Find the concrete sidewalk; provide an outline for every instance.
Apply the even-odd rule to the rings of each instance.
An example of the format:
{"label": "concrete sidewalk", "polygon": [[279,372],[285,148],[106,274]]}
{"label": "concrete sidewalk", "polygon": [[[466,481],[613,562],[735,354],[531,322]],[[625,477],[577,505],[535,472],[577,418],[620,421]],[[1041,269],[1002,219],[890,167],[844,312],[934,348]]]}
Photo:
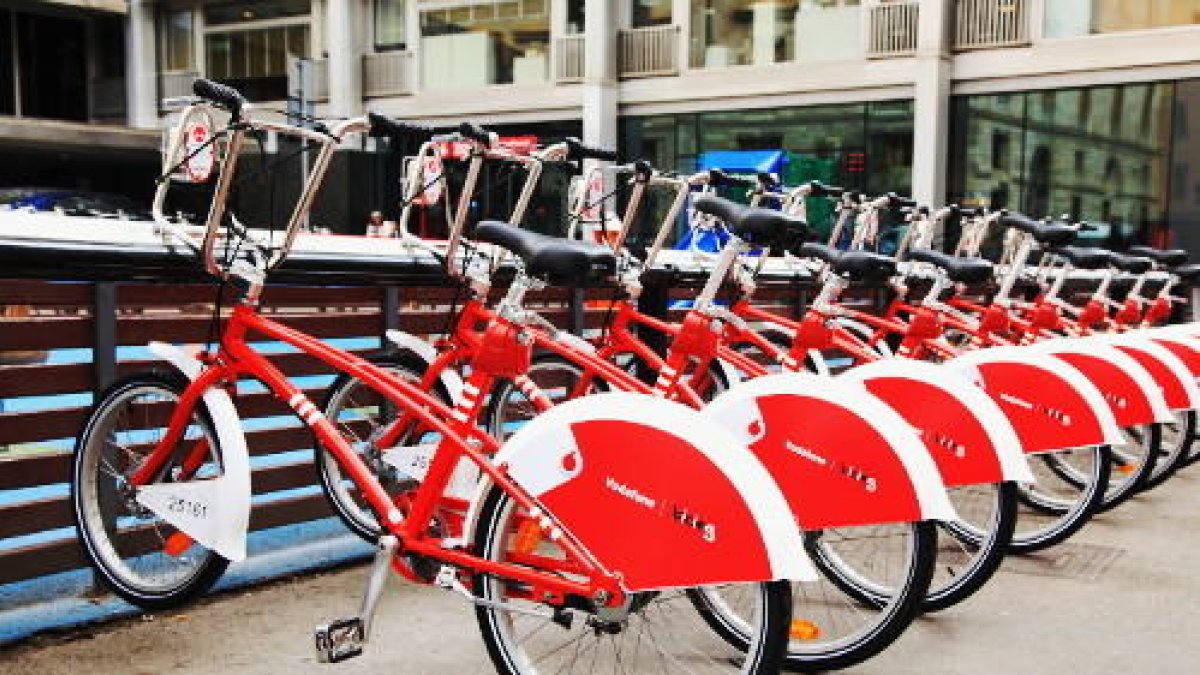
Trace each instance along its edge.
{"label": "concrete sidewalk", "polygon": [[[897,644],[869,663],[847,672],[884,675],[1018,674],[1031,675],[1070,673],[1074,675],[1155,673],[1189,675],[1200,673],[1200,642],[1193,634],[1200,618],[1200,472],[1200,465],[1090,524],[1069,543],[1036,557],[1010,560],[988,587],[966,604],[918,621]],[[400,674],[491,672],[470,606],[442,591],[392,582],[382,605],[374,642],[363,657],[335,666],[316,664],[311,649],[313,625],[327,618],[354,612],[367,570],[355,567],[215,596],[186,610],[37,638],[0,652],[0,673],[271,673],[345,675],[370,672]]]}

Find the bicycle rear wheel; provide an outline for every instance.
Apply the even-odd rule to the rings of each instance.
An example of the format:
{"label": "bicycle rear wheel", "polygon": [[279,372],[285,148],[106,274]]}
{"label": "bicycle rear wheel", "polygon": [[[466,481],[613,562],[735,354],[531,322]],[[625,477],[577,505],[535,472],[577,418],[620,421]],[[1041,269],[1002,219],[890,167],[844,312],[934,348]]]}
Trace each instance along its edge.
{"label": "bicycle rear wheel", "polygon": [[[1111,461],[1108,449],[1102,445],[1039,454],[1029,458],[1036,482],[1031,485],[1021,485],[1018,489],[1019,508],[1016,529],[1009,547],[1010,552],[1027,553],[1045,549],[1063,541],[1080,529],[1095,512],[1109,483]],[[1070,466],[1072,475],[1083,477],[1082,481],[1067,480],[1063,478],[1065,466]]]}
{"label": "bicycle rear wheel", "polygon": [[938,523],[938,547],[936,571],[922,606],[924,612],[938,611],[962,602],[984,586],[1000,567],[1016,527],[1018,506],[1017,485],[1011,481],[1001,483],[965,486],[948,489],[948,494],[959,516],[959,521]]}
{"label": "bicycle rear wheel", "polygon": [[1172,411],[1173,422],[1160,424],[1161,434],[1160,450],[1153,471],[1143,486],[1143,490],[1151,489],[1163,483],[1180,468],[1186,465],[1191,447],[1195,439],[1196,425],[1196,412],[1192,410],[1185,411]]}
{"label": "bicycle rear wheel", "polygon": [[[597,608],[585,598],[571,598],[555,606],[533,600],[521,584],[478,573],[474,579],[475,594],[488,604],[476,605],[477,620],[490,656],[498,672],[508,674],[598,672],[631,673],[778,673],[787,640],[791,595],[787,581],[731,585],[745,623],[739,624],[748,639],[742,648],[731,644],[712,630],[693,604],[694,591],[675,589],[633,594],[622,608]],[[547,538],[531,545],[520,525],[529,518],[507,493],[493,487],[481,509],[474,540],[477,551],[488,560],[512,562],[516,557],[527,558],[530,550],[551,561],[562,556],[561,550]]]}
{"label": "bicycle rear wheel", "polygon": [[[118,381],[101,395],[76,442],[72,468],[71,497],[77,531],[85,551],[105,585],[130,603],[149,609],[175,608],[208,590],[227,568],[228,560],[197,543],[136,501],[138,489],[128,481],[165,434],[167,424],[188,382],[176,374],[143,373]],[[154,482],[176,482],[211,479],[222,474],[220,444],[202,399],[170,459]]]}

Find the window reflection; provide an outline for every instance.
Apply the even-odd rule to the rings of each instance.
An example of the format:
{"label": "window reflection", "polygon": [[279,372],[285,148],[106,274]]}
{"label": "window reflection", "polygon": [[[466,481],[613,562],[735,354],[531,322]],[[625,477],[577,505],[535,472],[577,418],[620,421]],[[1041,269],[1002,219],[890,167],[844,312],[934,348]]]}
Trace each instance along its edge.
{"label": "window reflection", "polygon": [[793,0],[692,0],[690,60],[693,67],[716,67],[751,64],[758,65],[790,60],[794,58],[793,46],[795,18],[798,2]]}
{"label": "window reflection", "polygon": [[1200,0],[1054,0],[1045,3],[1045,33],[1047,37],[1066,37],[1149,29],[1192,24],[1200,24]]}
{"label": "window reflection", "polygon": [[549,12],[547,0],[493,0],[454,8],[425,10],[421,14],[423,88],[432,90],[469,88],[493,84],[533,84],[546,82],[548,77]]}
{"label": "window reflection", "polygon": [[954,104],[951,176],[951,198],[966,206],[1018,209],[1034,217],[1063,215],[1097,224],[1097,230],[1087,235],[1094,242],[1121,249],[1133,241],[1150,241],[1165,227],[1166,195],[1166,168],[1172,92],[1171,84],[1134,84],[1120,86],[958,98]]}

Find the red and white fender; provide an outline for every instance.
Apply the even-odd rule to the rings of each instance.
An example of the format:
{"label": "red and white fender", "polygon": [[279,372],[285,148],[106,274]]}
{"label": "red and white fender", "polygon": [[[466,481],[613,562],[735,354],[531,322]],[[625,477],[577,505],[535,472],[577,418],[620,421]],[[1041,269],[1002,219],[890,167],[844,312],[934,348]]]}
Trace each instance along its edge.
{"label": "red and white fender", "polygon": [[1024,452],[1033,453],[1077,448],[1096,445],[1124,445],[1126,441],[1114,416],[1099,390],[1079,371],[1063,361],[1024,347],[1001,346],[967,352],[945,362],[946,367],[958,369],[972,381],[980,385],[999,406],[1020,438]]}
{"label": "red and white fender", "polygon": [[936,466],[911,426],[887,405],[855,383],[804,373],[778,373],[754,379],[725,391],[701,412],[752,449],[783,491],[800,526],[807,530],[888,523],[958,519]]}
{"label": "red and white fender", "polygon": [[1089,337],[1048,339],[1026,346],[1030,350],[1051,355],[1064,361],[1084,374],[1101,393],[1121,427],[1158,423],[1168,423],[1174,420],[1162,390],[1155,378],[1132,356],[1108,343]]}
{"label": "red and white fender", "polygon": [[1195,377],[1200,378],[1200,339],[1189,332],[1180,331],[1176,326],[1155,328],[1131,332],[1131,335],[1145,336],[1168,349],[1183,362],[1188,369]]}
{"label": "red and white fender", "polygon": [[[387,330],[385,334],[388,341],[400,348],[411,352],[423,361],[429,366],[433,364],[438,357],[438,352],[428,341],[417,336],[402,331],[394,330]],[[460,401],[463,385],[463,381],[460,374],[454,368],[444,368],[438,378],[445,388],[450,397],[451,403]]]}
{"label": "red and white fender", "polygon": [[933,363],[904,359],[885,359],[849,369],[838,378],[862,384],[873,395],[883,400],[916,430],[937,465],[945,484],[950,487],[1011,481],[1031,483],[1035,480],[1015,431],[996,403],[983,391],[958,372]]}
{"label": "red and white fender", "polygon": [[1200,408],[1200,389],[1197,385],[1195,376],[1183,361],[1165,346],[1143,334],[1133,332],[1122,334],[1100,334],[1090,338],[1101,343],[1110,345],[1124,352],[1134,359],[1151,374],[1160,388],[1170,410],[1192,410]]}
{"label": "red and white fender", "polygon": [[774,579],[815,580],[816,571],[803,549],[802,539],[786,500],[765,468],[745,446],[709,418],[680,404],[640,394],[613,391],[569,401],[535,417],[509,439],[494,458],[497,465],[505,466],[512,479],[536,499],[556,528],[569,531],[601,567],[622,577],[625,588],[631,591]]}
{"label": "red and white fender", "polygon": [[[137,489],[136,501],[201,544],[231,561],[240,561],[246,558],[246,544],[251,502],[251,473],[247,445],[239,416],[228,394],[220,388],[211,388],[202,395],[213,422],[221,449],[222,474],[216,478],[190,482],[148,484]],[[147,346],[150,352],[174,366],[191,381],[197,378],[202,370],[201,362],[178,347],[159,342],[152,342]]]}

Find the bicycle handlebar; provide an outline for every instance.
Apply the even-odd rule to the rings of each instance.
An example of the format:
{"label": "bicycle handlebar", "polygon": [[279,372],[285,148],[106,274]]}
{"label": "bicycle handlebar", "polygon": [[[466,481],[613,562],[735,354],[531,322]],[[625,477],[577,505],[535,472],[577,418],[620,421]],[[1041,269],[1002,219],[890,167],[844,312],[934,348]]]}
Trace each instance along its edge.
{"label": "bicycle handlebar", "polygon": [[476,124],[469,122],[464,122],[460,124],[458,132],[464,138],[477,142],[486,147],[490,148],[493,144],[493,133]]}
{"label": "bicycle handlebar", "polygon": [[568,160],[573,161],[585,159],[591,159],[614,162],[618,161],[618,153],[613,150],[609,150],[587,145],[581,142],[578,138],[569,137],[564,140],[568,150],[567,156]]}
{"label": "bicycle handlebar", "polygon": [[229,111],[235,119],[240,118],[243,107],[248,103],[239,91],[229,86],[203,78],[197,78],[193,83],[192,89],[195,95],[200,98],[216,104]]}
{"label": "bicycle handlebar", "polygon": [[398,121],[383,115],[372,112],[367,115],[371,134],[389,136],[400,139],[419,141],[428,140],[434,136],[434,131],[428,127]]}
{"label": "bicycle handlebar", "polygon": [[708,170],[708,185],[716,187],[723,186],[751,188],[756,187],[756,181],[735,176],[731,176],[722,170],[717,168],[712,168]]}
{"label": "bicycle handlebar", "polygon": [[845,193],[845,189],[841,187],[826,185],[819,181],[813,180],[808,183],[809,191],[809,196],[826,196],[835,198],[840,197]]}

